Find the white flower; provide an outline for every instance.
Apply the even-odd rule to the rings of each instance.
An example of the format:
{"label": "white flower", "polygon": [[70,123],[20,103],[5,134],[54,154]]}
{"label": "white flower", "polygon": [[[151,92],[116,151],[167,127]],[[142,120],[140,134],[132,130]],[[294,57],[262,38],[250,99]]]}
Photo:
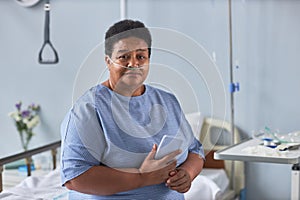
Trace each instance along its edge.
{"label": "white flower", "polygon": [[18,112],[11,112],[7,115],[12,118],[16,121],[21,121],[22,119],[19,114]]}
{"label": "white flower", "polygon": [[18,112],[11,112],[7,114],[9,115],[7,116],[14,118],[14,115]]}
{"label": "white flower", "polygon": [[31,120],[26,123],[27,127],[29,128],[27,129],[32,129],[34,127],[38,124],[40,120],[39,121],[39,116],[34,116]]}
{"label": "white flower", "polygon": [[24,123],[27,125],[29,121],[28,118],[25,118],[22,120],[23,122]]}
{"label": "white flower", "polygon": [[29,105],[27,109],[23,110],[21,108],[22,104],[23,103],[19,102],[14,106],[17,108],[17,111],[8,113],[9,117],[11,117],[14,121],[17,129],[20,134],[22,145],[25,151],[28,149],[28,144],[34,134],[33,135],[32,129],[36,126],[37,126],[40,120],[38,113],[40,109],[39,105],[35,105],[33,104]]}

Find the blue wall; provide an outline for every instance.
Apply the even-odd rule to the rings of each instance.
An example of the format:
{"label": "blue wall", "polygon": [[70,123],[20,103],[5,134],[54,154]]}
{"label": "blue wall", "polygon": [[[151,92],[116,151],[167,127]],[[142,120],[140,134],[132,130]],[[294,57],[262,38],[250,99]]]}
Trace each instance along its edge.
{"label": "blue wall", "polygon": [[[11,119],[6,115],[14,110],[14,103],[21,99],[26,105],[32,102],[38,102],[42,107],[41,117],[42,123],[35,129],[37,133],[32,140],[31,147],[42,145],[60,138],[59,129],[60,123],[72,103],[73,97],[73,89],[80,67],[88,55],[98,44],[103,42],[103,36],[108,26],[120,19],[118,0],[107,1],[103,0],[69,0],[51,1],[51,39],[59,54],[61,60],[58,64],[51,66],[40,65],[37,61],[37,56],[43,40],[44,12],[42,3],[30,8],[21,7],[14,0],[9,1],[0,1],[0,89],[1,93],[0,116],[0,129],[1,133],[0,148],[0,155],[7,155],[21,150],[19,138]],[[233,5],[233,51],[234,63],[238,62],[240,68],[234,72],[236,81],[241,83],[241,91],[235,94],[235,104],[236,124],[246,135],[251,136],[251,131],[260,129],[266,125],[286,133],[299,129],[300,113],[299,95],[300,81],[299,76],[300,28],[299,24],[300,14],[300,0],[270,0],[266,1],[254,0],[234,0]],[[128,17],[144,21],[147,26],[172,29],[184,34],[203,46],[210,56],[215,51],[217,67],[227,89],[229,80],[228,3],[224,0],[181,1],[177,0],[128,0]],[[290,165],[254,163],[246,163],[247,187],[247,199],[290,199]],[[211,115],[211,108],[209,96],[203,80],[191,80],[194,90],[205,91],[196,95],[202,95],[199,109],[206,115]],[[153,62],[175,67],[180,70],[186,63],[181,59],[176,58],[172,55],[157,51],[153,56]],[[190,112],[196,109],[187,97],[180,100],[185,111]],[[226,119],[230,120],[229,109],[229,94],[226,101],[227,112]],[[168,79],[166,74],[156,74],[157,78]],[[182,83],[174,81],[174,87],[180,88]],[[186,78],[192,78],[192,74],[186,73]],[[104,66],[104,62],[100,61],[99,68]],[[95,83],[93,79],[89,84]]]}

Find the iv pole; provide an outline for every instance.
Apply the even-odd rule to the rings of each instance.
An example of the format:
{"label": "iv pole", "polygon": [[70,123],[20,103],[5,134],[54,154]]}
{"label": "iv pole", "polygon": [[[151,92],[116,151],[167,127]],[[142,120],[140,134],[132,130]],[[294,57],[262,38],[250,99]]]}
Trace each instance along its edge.
{"label": "iv pole", "polygon": [[127,18],[127,0],[120,0],[120,16],[121,20],[123,20]]}
{"label": "iv pole", "polygon": [[[229,18],[229,55],[230,75],[230,98],[231,118],[231,130],[232,134],[231,143],[232,145],[235,144],[235,137],[236,135],[234,125],[235,127],[234,120],[234,92],[237,90],[239,90],[239,86],[238,82],[236,85],[233,81],[233,61],[232,42],[232,1],[230,0],[228,0]],[[231,188],[235,191],[236,186],[235,179],[235,165],[234,161],[232,161],[231,166]]]}

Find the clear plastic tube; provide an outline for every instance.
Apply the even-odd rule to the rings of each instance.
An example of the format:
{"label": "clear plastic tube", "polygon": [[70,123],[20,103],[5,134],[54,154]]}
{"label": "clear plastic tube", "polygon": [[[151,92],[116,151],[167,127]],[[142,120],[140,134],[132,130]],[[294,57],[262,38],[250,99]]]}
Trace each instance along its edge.
{"label": "clear plastic tube", "polygon": [[265,139],[271,139],[275,142],[284,143],[300,143],[300,131],[295,131],[287,134],[283,134],[276,130],[275,131],[266,126],[265,128],[257,131],[252,131],[252,138],[257,139],[262,141]]}
{"label": "clear plastic tube", "polygon": [[142,69],[147,65],[136,66],[138,67],[128,66],[121,65],[117,63],[116,63],[109,57],[108,57],[111,62],[115,65],[119,67],[120,67],[130,70],[138,70]]}

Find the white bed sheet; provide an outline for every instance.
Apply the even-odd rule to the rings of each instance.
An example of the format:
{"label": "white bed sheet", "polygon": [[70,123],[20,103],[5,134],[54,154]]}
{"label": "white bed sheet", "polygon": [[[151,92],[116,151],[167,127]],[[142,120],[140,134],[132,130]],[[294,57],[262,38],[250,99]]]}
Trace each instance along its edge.
{"label": "white bed sheet", "polygon": [[204,168],[201,173],[201,175],[206,177],[213,181],[220,189],[223,194],[229,187],[230,182],[225,170],[223,169],[216,169]]}
{"label": "white bed sheet", "polygon": [[[68,199],[68,192],[66,188],[61,186],[60,178],[59,169],[55,169],[57,170],[52,171],[46,175],[40,176],[33,176],[25,178],[23,181],[16,186],[5,190],[0,194],[0,199],[7,200],[64,200]],[[192,187],[188,192],[184,194],[186,200],[217,200],[221,199],[222,195],[228,187],[229,181],[225,172],[223,169],[203,169],[200,175],[197,176],[192,183]]]}
{"label": "white bed sheet", "polygon": [[68,192],[66,188],[61,186],[60,173],[58,168],[52,171],[45,175],[41,176],[36,176],[34,175],[26,178],[20,183],[14,187],[7,189],[0,193],[0,199],[7,200],[64,200],[68,199]]}
{"label": "white bed sheet", "polygon": [[229,186],[229,180],[224,169],[206,169],[206,168],[202,170],[201,174],[196,177],[192,183],[192,185],[190,189],[187,193],[184,194],[186,200],[220,200],[226,192]]}

